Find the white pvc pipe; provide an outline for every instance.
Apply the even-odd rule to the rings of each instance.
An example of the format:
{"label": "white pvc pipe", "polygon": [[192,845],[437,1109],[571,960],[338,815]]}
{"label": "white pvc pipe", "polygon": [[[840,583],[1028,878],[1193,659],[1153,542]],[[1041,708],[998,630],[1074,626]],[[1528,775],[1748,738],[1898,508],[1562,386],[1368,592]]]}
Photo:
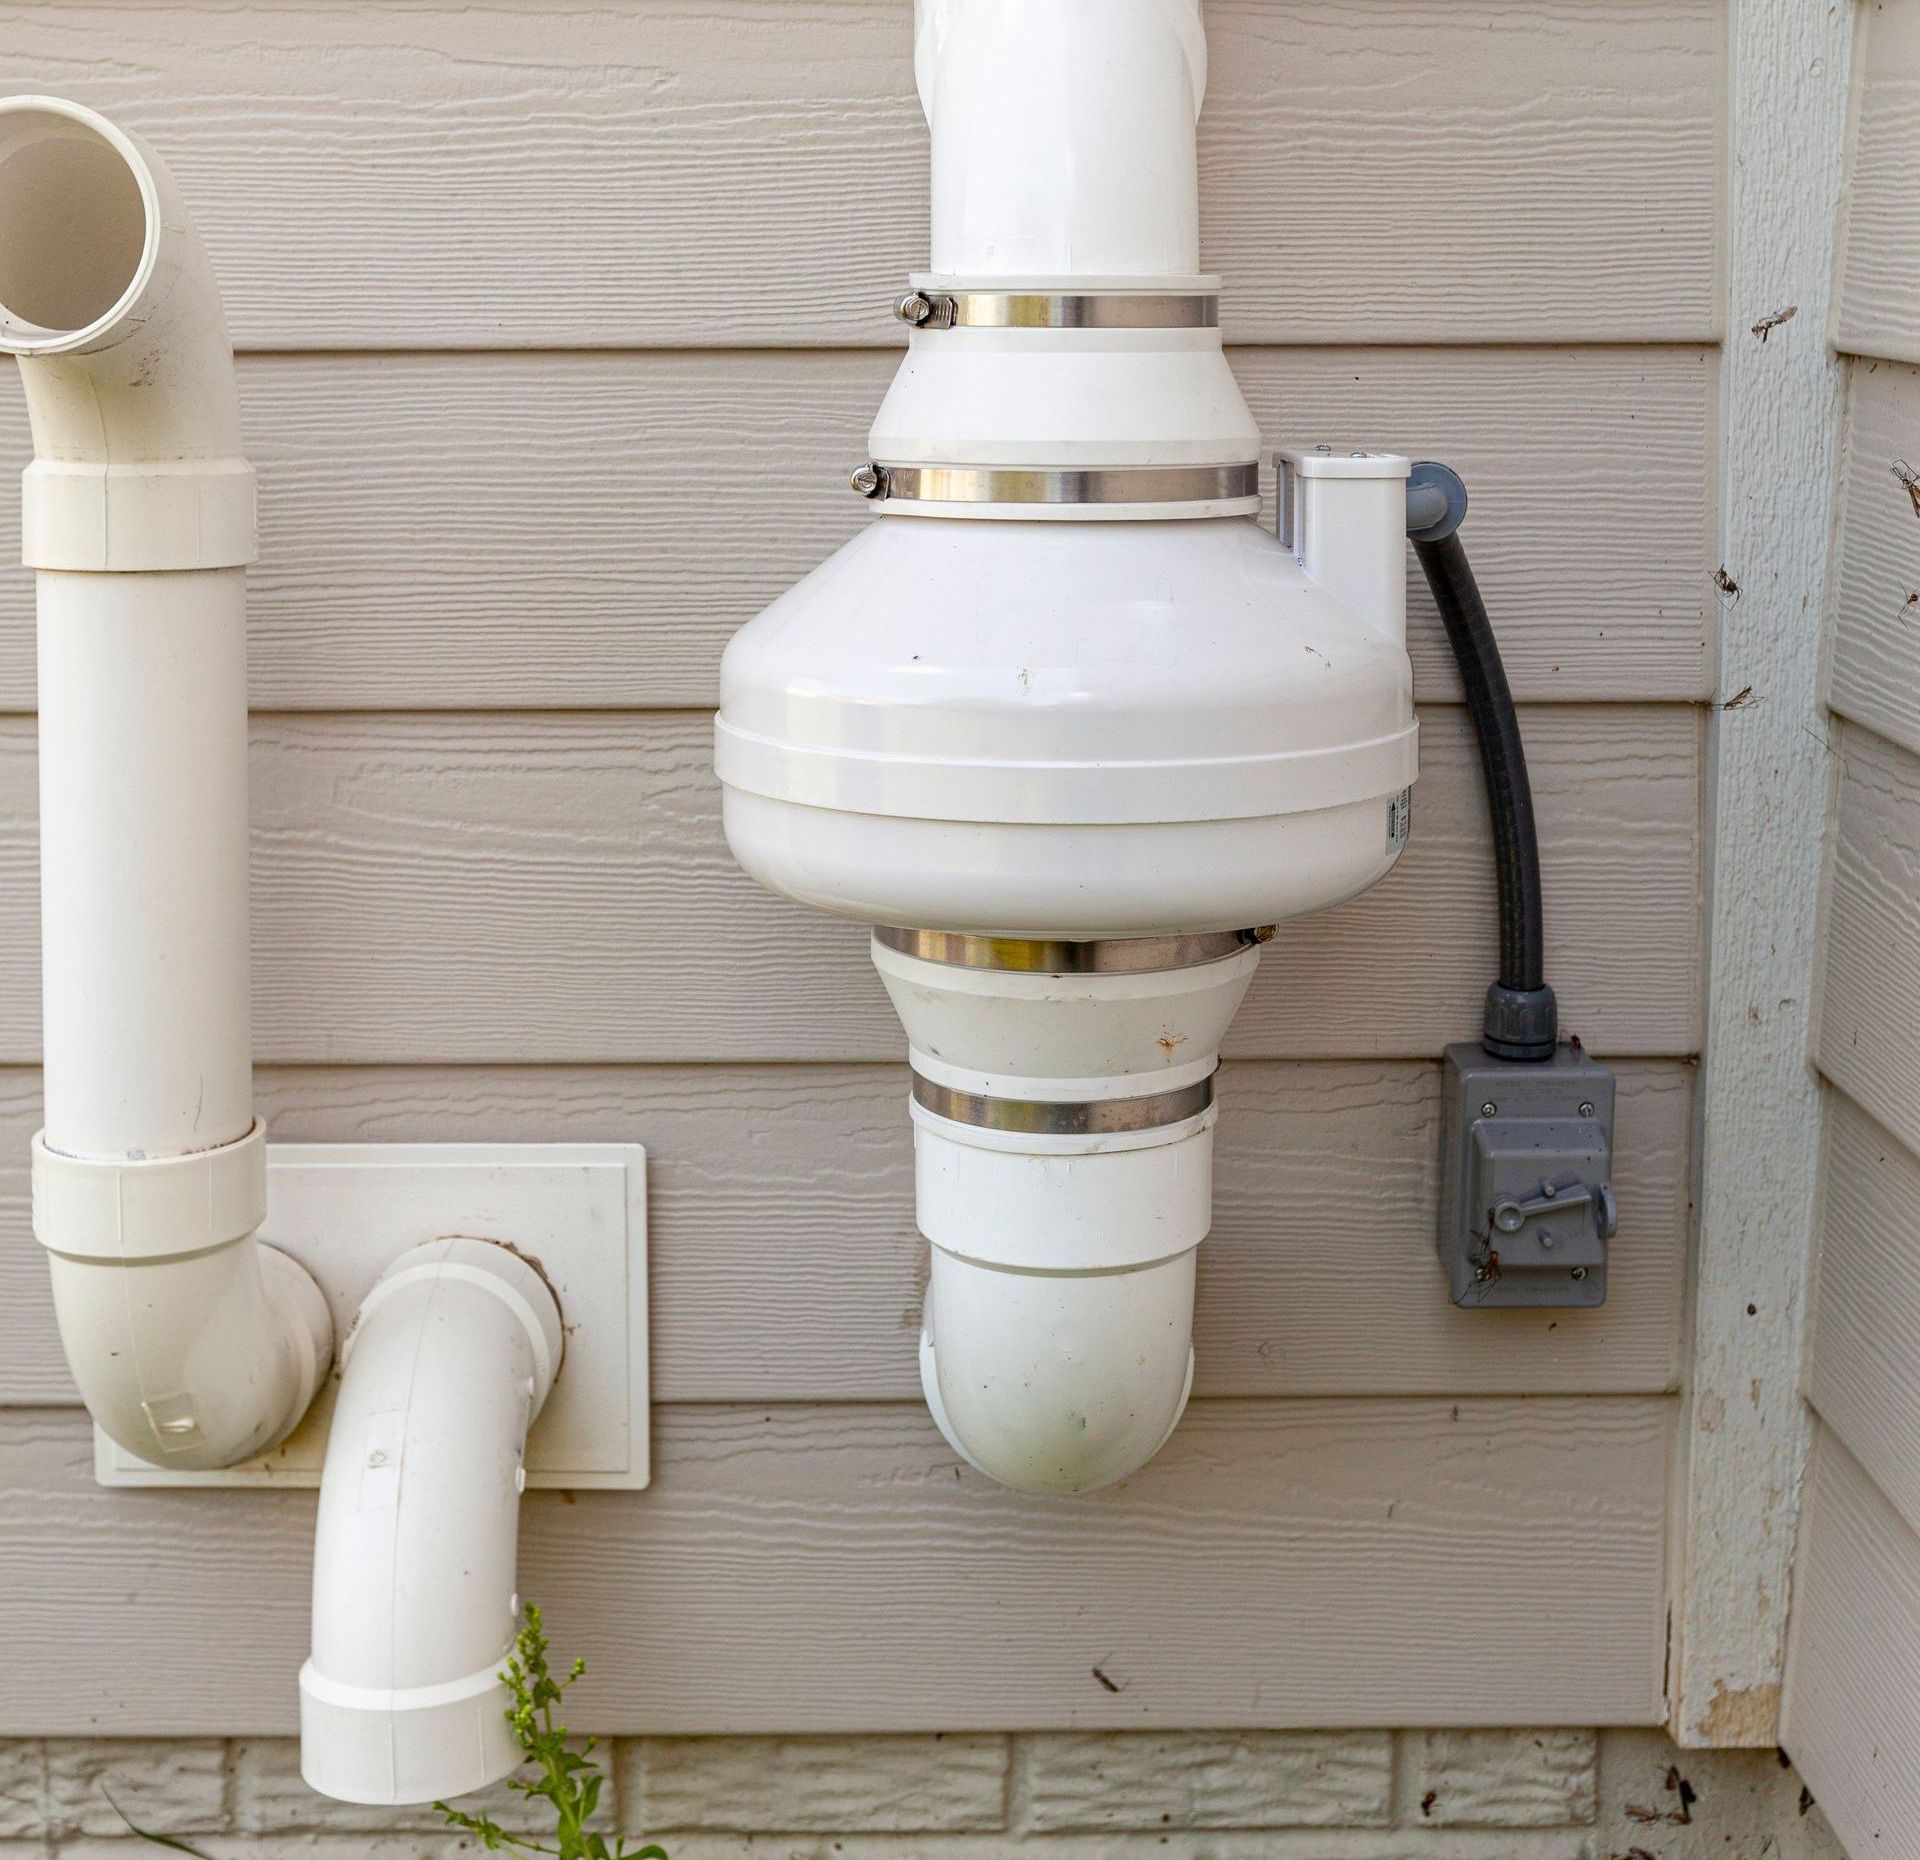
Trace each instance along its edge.
{"label": "white pvc pipe", "polygon": [[[1209,1102],[1172,1121],[1125,1134],[1039,1134],[954,1120],[915,1099],[917,1220],[933,1251],[920,1348],[923,1391],[943,1435],[971,1465],[1008,1486],[1034,1492],[1081,1492],[1132,1474],[1158,1451],[1181,1416],[1191,1387],[1195,1256],[1210,1227],[1214,1110]],[[907,1032],[917,1078],[970,1099],[1083,1105],[1206,1087],[1218,1063],[1218,1047],[1260,960],[1257,946],[1187,969],[1127,974],[1020,972],[949,966],[897,951],[875,938],[871,955]]]}
{"label": "white pvc pipe", "polygon": [[1199,270],[1199,228],[1195,125],[1205,91],[1208,61],[1198,0],[917,0],[916,75],[932,139],[932,271],[963,279],[1186,276]]}
{"label": "white pvc pipe", "polygon": [[323,1472],[315,1544],[311,1657],[301,1673],[302,1772],[311,1787],[335,1798],[374,1805],[425,1802],[474,1791],[510,1773],[520,1759],[505,1718],[507,1695],[498,1678],[515,1636],[518,1511],[527,1428],[540,1411],[559,1366],[563,1336],[558,1308],[538,1271],[504,1247],[473,1239],[445,1239],[413,1250],[391,1265],[364,1302],[348,1343]]}
{"label": "white pvc pipe", "polygon": [[180,1154],[239,1141],[253,1125],[249,1027],[245,569],[231,568],[151,574],[42,571],[39,581],[38,658],[45,1115],[48,1142],[67,1155],[110,1158]]}
{"label": "white pvc pipe", "polygon": [[254,553],[253,475],[241,454],[236,382],[216,280],[170,176],[148,147],[91,111],[56,98],[0,100],[0,348],[19,357],[36,449],[24,485],[24,561],[37,570],[45,1127],[34,1146],[35,1228],[50,1252],[57,1315],[75,1382],[98,1424],[132,1453],[187,1470],[228,1465],[269,1448],[301,1418],[331,1357],[326,1302],[303,1269],[251,1238],[265,1208],[265,1147],[252,1105],[249,1029],[244,565]]}

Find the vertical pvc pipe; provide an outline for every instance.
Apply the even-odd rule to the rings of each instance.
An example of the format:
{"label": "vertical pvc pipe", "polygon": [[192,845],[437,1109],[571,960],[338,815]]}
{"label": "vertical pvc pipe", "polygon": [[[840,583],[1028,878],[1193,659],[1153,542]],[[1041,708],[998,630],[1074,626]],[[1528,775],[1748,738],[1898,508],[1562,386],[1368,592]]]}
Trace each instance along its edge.
{"label": "vertical pvc pipe", "polygon": [[249,1021],[246,648],[244,569],[152,574],[40,574],[38,635],[45,1139],[54,1150],[75,1157],[154,1158],[216,1148],[245,1138],[253,1123]]}
{"label": "vertical pvc pipe", "polygon": [[1199,270],[1199,226],[1195,125],[1206,86],[1206,48],[1197,0],[920,0],[916,44],[917,83],[932,136],[932,270],[966,279],[1187,276]]}
{"label": "vertical pvc pipe", "polygon": [[37,572],[46,1125],[33,1146],[35,1232],[47,1248],[62,1342],[82,1397],[99,1426],[125,1449],[162,1465],[194,1470],[230,1465],[271,1447],[301,1419],[332,1356],[326,1302],[303,1268],[252,1238],[265,1213],[265,1143],[252,1109],[249,1022],[244,564],[255,554],[253,475],[241,452],[237,388],[217,282],[172,178],[147,146],[92,111],[56,98],[0,100],[0,350],[18,356],[36,447],[23,492],[23,559]]}

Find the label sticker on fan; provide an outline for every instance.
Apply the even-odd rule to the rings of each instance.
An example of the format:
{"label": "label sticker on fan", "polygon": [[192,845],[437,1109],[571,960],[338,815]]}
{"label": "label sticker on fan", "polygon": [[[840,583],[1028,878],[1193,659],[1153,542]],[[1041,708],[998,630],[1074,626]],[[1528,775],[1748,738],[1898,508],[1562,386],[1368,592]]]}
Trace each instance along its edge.
{"label": "label sticker on fan", "polygon": [[1387,804],[1387,822],[1386,847],[1389,852],[1396,852],[1403,847],[1409,837],[1411,816],[1411,786],[1390,798]]}

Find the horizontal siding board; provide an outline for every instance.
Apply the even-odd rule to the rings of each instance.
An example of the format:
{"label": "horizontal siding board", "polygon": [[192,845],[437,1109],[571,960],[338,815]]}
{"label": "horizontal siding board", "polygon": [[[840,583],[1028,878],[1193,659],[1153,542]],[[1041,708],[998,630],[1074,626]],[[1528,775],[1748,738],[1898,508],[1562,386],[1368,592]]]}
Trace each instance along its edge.
{"label": "horizontal siding board", "polygon": [[[711,706],[728,635],[871,517],[845,483],[895,362],[885,353],[249,356],[240,369],[248,443],[261,477],[263,556],[251,575],[254,704],[281,710]],[[1694,348],[1341,350],[1239,350],[1234,360],[1264,430],[1273,441],[1338,441],[1448,458],[1472,485],[1472,556],[1521,699],[1698,699],[1706,696],[1711,356]],[[0,572],[0,709],[33,704],[32,578]],[[1423,697],[1453,700],[1458,682],[1425,584],[1409,558],[1412,651]],[[0,384],[0,462],[29,456],[23,398]],[[0,468],[0,536],[18,528],[16,474]]]}
{"label": "horizontal siding board", "polygon": [[1868,730],[1848,726],[1839,736],[1840,793],[1826,906],[1825,949],[1817,1048],[1820,1068],[1908,1146],[1920,1148],[1920,758]]}
{"label": "horizontal siding board", "polygon": [[1830,706],[1911,750],[1920,751],[1920,494],[1910,487],[1920,483],[1920,369],[1872,360],[1852,364],[1840,512],[1833,555],[1834,614],[1828,676]]}
{"label": "horizontal siding board", "polygon": [[1920,1543],[1867,1473],[1830,1432],[1822,1430],[1816,1451],[1797,1567],[1783,1740],[1850,1855],[1906,1860],[1920,1856],[1920,1595]]}
{"label": "horizontal siding board", "polygon": [[[275,1139],[332,1141],[635,1140],[648,1147],[653,1393],[659,1402],[917,1399],[916,1345],[927,1248],[915,1231],[905,1068],[876,1066],[308,1070],[262,1072],[258,1104]],[[1428,1062],[1239,1063],[1224,1074],[1213,1227],[1203,1250],[1196,1337],[1200,1396],[1662,1392],[1674,1385],[1685,1260],[1686,1159],[1693,1073],[1681,1062],[1630,1062],[1621,1068],[1615,1185],[1622,1205],[1607,1305],[1591,1311],[1461,1312],[1444,1300],[1431,1235],[1438,1148],[1438,1067]],[[53,1324],[44,1263],[28,1229],[26,1142],[37,1116],[36,1074],[0,1075],[0,1404],[47,1405],[73,1401]]]}
{"label": "horizontal siding board", "polygon": [[1857,9],[1856,89],[1834,316],[1836,345],[1849,352],[1920,364],[1920,213],[1914,209],[1913,176],[1920,163],[1920,12],[1897,2]]}
{"label": "horizontal siding board", "polygon": [[[894,0],[638,0],[626,6],[523,0],[511,7],[243,4],[222,9],[217,33],[188,5],[59,3],[0,10],[13,83],[73,95],[122,117],[165,151],[203,222],[241,344],[269,348],[866,344],[889,339],[886,306],[927,253],[925,133],[911,89],[911,12]],[[1713,336],[1718,17],[1710,0],[1470,0],[1440,8],[1410,0],[1217,0],[1210,6],[1211,90],[1201,132],[1205,262],[1228,276],[1227,331],[1237,341],[1707,340]],[[1433,176],[1446,175],[1446,213],[1432,211]]]}
{"label": "horizontal siding board", "polygon": [[[1198,1402],[1155,1462],[1116,1489],[1067,1501],[1009,1493],[959,1465],[920,1406],[665,1408],[656,1413],[655,1485],[645,1494],[530,1494],[523,1510],[522,1581],[562,1647],[587,1649],[593,1668],[576,1702],[580,1719],[616,1733],[1149,1726],[1644,1723],[1658,1719],[1664,1613],[1662,1508],[1671,1401],[1631,1397],[1525,1401]],[[0,1416],[0,1627],[16,1670],[34,1677],[0,1695],[0,1733],[285,1733],[294,1729],[294,1675],[306,1650],[311,1494],[111,1491],[92,1486],[83,1415],[25,1409]],[[1498,1608],[1474,1599],[1475,1573],[1497,1572]]]}
{"label": "horizontal siding board", "polygon": [[[901,1040],[857,928],[772,897],[736,869],[722,841],[707,721],[685,713],[256,718],[253,755],[255,1052],[266,1063],[889,1059]],[[1688,707],[1552,706],[1525,712],[1546,869],[1546,932],[1566,1026],[1608,1055],[1682,1055],[1698,1048],[1697,714]],[[1477,759],[1463,711],[1427,711],[1412,844],[1390,878],[1352,903],[1285,924],[1269,947],[1227,1050],[1243,1057],[1427,1056],[1476,1027],[1495,960],[1494,891]],[[0,1063],[37,1060],[33,730],[29,719],[0,720]]]}
{"label": "horizontal siding board", "polygon": [[1920,1530],[1920,1158],[1839,1092],[1828,1098],[1827,1147],[1808,1396],[1824,1420],[1883,1490],[1910,1526]]}

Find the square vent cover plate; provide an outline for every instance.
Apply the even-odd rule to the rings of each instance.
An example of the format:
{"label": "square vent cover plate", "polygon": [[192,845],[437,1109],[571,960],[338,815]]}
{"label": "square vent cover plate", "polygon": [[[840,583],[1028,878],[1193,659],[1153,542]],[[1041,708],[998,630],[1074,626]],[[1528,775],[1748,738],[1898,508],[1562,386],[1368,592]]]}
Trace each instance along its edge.
{"label": "square vent cover plate", "polygon": [[233,1485],[282,1488],[318,1485],[338,1373],[337,1356],[363,1298],[388,1263],[416,1245],[450,1234],[499,1241],[537,1262],[557,1295],[567,1336],[562,1370],[528,1440],[528,1484],[535,1488],[636,1489],[650,1480],[645,1151],[635,1144],[303,1144],[268,1145],[268,1215],[258,1234],[305,1265],[328,1296],[335,1322],[336,1369],[300,1427],[270,1454],[227,1470],[176,1472],[138,1460],[96,1431],[96,1477],[108,1486]]}

